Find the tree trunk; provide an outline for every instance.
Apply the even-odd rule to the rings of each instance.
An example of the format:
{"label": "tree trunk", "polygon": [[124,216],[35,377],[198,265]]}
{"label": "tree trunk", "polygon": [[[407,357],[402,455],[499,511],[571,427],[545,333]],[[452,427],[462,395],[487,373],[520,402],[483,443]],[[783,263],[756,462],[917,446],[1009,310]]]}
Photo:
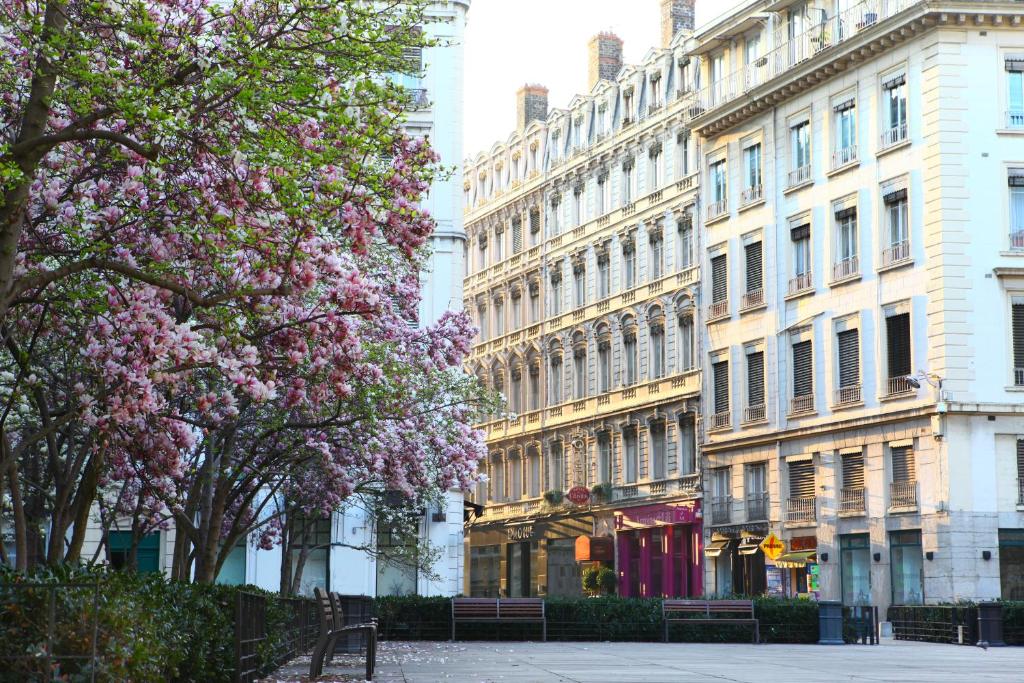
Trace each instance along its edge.
{"label": "tree trunk", "polygon": [[74,564],[79,562],[90,515],[98,486],[99,477],[104,457],[98,452],[91,455],[84,472],[74,500],[71,507],[72,523],[72,535],[64,559],[65,563]]}

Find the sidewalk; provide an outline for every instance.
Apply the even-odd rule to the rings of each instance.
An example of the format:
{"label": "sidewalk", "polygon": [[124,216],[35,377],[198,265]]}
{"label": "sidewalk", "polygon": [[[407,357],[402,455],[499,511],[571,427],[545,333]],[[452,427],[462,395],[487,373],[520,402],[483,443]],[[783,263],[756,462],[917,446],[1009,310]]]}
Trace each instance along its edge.
{"label": "sidewalk", "polygon": [[[1020,683],[1024,678],[1024,648],[981,648],[885,640],[880,646],[750,645],[743,644],[653,643],[381,642],[375,679],[381,683],[432,683],[448,680],[470,683],[516,683],[539,682],[570,683],[646,683],[711,682],[774,683],[850,681],[916,683],[982,683],[992,681]],[[333,682],[361,681],[361,663],[348,656],[325,668],[326,675],[318,680]],[[264,683],[306,681],[309,660],[307,656],[282,668]]]}

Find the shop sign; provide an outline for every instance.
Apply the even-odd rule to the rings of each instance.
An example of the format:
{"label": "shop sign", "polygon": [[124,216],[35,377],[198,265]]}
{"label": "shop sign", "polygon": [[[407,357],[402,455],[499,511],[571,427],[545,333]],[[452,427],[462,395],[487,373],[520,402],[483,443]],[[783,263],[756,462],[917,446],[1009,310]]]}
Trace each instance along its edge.
{"label": "shop sign", "polygon": [[507,538],[511,541],[518,541],[529,540],[533,534],[533,527],[532,523],[527,525],[519,525],[506,527]]}
{"label": "shop sign", "polygon": [[760,546],[766,557],[774,561],[785,551],[785,544],[771,531],[766,538],[761,542]]}
{"label": "shop sign", "polygon": [[653,527],[662,525],[683,524],[690,524],[699,519],[696,501],[690,501],[686,503],[650,505],[615,511],[616,529]]}
{"label": "shop sign", "polygon": [[569,501],[577,505],[584,505],[588,503],[590,499],[590,490],[584,486],[574,486],[567,492],[566,497]]}
{"label": "shop sign", "polygon": [[817,547],[817,540],[815,536],[801,536],[791,538],[789,542],[790,550],[794,552],[799,551],[815,550]]}
{"label": "shop sign", "polygon": [[577,562],[588,561],[613,562],[614,547],[613,539],[608,537],[581,536],[576,539],[575,546],[575,559]]}

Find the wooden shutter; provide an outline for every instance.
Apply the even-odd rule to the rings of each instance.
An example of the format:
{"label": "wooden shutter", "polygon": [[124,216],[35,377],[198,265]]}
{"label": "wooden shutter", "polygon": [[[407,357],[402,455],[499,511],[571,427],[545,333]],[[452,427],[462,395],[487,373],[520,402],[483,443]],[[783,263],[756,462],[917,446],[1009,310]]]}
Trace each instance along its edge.
{"label": "wooden shutter", "polygon": [[714,391],[714,413],[720,413],[725,412],[729,410],[729,390],[728,361],[720,361],[712,364]]}
{"label": "wooden shutter", "polygon": [[522,222],[520,217],[516,216],[511,220],[512,236],[512,244],[513,254],[521,252],[523,247]]}
{"label": "wooden shutter", "polygon": [[727,257],[724,253],[711,259],[712,279],[712,302],[719,302],[728,299],[727,264]]}
{"label": "wooden shutter", "polygon": [[806,461],[789,463],[789,474],[790,498],[809,498],[815,496],[814,473],[814,464],[812,459]]}
{"label": "wooden shutter", "polygon": [[1014,303],[1012,306],[1012,323],[1013,345],[1014,368],[1024,368],[1024,303]]}
{"label": "wooden shutter", "polygon": [[864,488],[864,469],[863,452],[842,454],[842,486],[845,488]]}
{"label": "wooden shutter", "polygon": [[902,377],[911,374],[910,321],[909,312],[886,317],[888,351],[888,378]]}
{"label": "wooden shutter", "polygon": [[892,482],[911,482],[916,480],[915,463],[915,459],[914,452],[911,446],[891,447],[892,465]]}
{"label": "wooden shutter", "polygon": [[763,352],[757,351],[747,355],[748,405],[752,407],[764,405],[765,401],[764,378],[764,367]]}
{"label": "wooden shutter", "polygon": [[535,208],[530,210],[529,215],[529,228],[531,233],[536,233],[540,231],[540,211]]}
{"label": "wooden shutter", "polygon": [[793,397],[807,396],[813,394],[813,372],[812,349],[811,341],[807,340],[793,345]]}
{"label": "wooden shutter", "polygon": [[841,332],[837,334],[839,361],[839,386],[843,388],[856,386],[860,383],[859,372],[859,331],[854,329]]}
{"label": "wooden shutter", "polygon": [[762,256],[762,245],[759,241],[745,246],[746,272],[746,282],[745,286],[748,293],[762,289],[763,285]]}
{"label": "wooden shutter", "polygon": [[1017,441],[1017,466],[1018,478],[1024,479],[1024,439]]}

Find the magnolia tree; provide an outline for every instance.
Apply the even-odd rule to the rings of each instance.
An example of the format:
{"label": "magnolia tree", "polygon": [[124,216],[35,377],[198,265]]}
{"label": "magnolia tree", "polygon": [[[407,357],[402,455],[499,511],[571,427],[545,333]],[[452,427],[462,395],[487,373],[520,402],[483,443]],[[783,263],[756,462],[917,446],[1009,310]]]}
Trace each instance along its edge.
{"label": "magnolia tree", "polygon": [[426,142],[407,137],[400,124],[410,99],[386,77],[409,69],[402,50],[423,44],[417,2],[393,6],[352,0],[7,0],[0,9],[0,474],[4,522],[13,526],[17,566],[80,560],[88,526],[96,519],[129,519],[135,536],[174,523],[174,575],[211,582],[236,541],[259,530],[262,544],[275,543],[286,510],[323,516],[359,492],[399,491],[411,501],[474,482],[482,437],[469,427],[489,400],[458,370],[473,333],[465,315],[449,314],[430,327],[415,324],[422,252],[434,222],[417,206],[438,161]]}

